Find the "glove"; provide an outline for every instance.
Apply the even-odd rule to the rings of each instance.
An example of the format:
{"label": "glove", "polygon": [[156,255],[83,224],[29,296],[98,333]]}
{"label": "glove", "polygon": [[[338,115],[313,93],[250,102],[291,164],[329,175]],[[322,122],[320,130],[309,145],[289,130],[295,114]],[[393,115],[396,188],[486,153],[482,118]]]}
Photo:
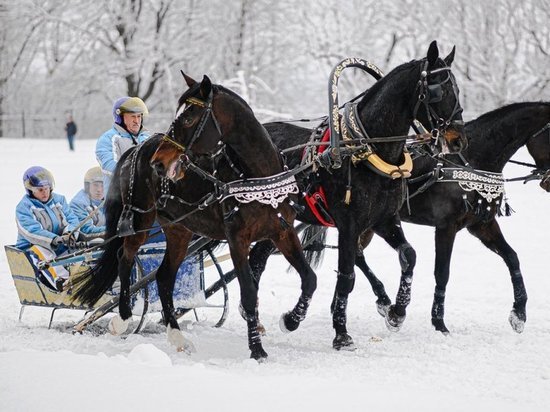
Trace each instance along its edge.
{"label": "glove", "polygon": [[66,243],[65,241],[66,246],[70,249],[76,249],[77,247],[77,241],[78,233],[72,233],[66,235]]}
{"label": "glove", "polygon": [[54,248],[56,248],[61,245],[64,244],[64,240],[62,236],[57,236],[52,239],[51,244]]}

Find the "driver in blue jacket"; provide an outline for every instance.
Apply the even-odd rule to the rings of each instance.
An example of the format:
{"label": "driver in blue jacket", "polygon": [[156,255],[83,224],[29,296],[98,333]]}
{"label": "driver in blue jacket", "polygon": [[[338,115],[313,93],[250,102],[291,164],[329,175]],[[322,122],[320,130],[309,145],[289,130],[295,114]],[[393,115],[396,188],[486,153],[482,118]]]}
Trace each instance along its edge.
{"label": "driver in blue jacket", "polygon": [[114,125],[99,138],[96,145],[95,153],[102,170],[104,178],[104,192],[107,197],[109,184],[116,165],[122,154],[134,145],[140,144],[150,136],[149,132],[143,129],[143,116],[148,114],[148,110],[144,102],[139,97],[130,97],[126,96],[116,100],[113,106],[113,113]]}
{"label": "driver in blue jacket", "polygon": [[[40,166],[33,166],[25,171],[23,178],[24,186],[27,192],[16,207],[16,220],[18,231],[18,236],[16,247],[22,250],[30,250],[35,262],[39,260],[49,260],[67,251],[67,245],[79,235],[75,230],[79,224],[78,218],[72,212],[64,196],[53,193],[54,179],[51,173],[46,169]],[[62,291],[64,282],[69,277],[69,273],[63,266],[54,266],[41,271],[42,280],[53,289]]]}

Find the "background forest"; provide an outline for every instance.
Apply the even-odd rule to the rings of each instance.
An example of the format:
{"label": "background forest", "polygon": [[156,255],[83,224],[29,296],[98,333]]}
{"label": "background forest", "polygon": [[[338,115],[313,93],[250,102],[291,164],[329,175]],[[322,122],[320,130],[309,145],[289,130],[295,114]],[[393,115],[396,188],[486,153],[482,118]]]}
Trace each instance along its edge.
{"label": "background forest", "polygon": [[[361,57],[377,65],[385,72],[406,61],[425,56],[430,40],[437,39],[442,54],[448,54],[454,44],[458,48],[453,68],[459,84],[466,120],[509,102],[528,100],[550,100],[550,0],[502,0],[486,2],[477,0],[435,1],[391,0],[277,0],[93,0],[0,0],[0,137],[62,137],[67,114],[72,113],[79,127],[78,138],[95,138],[111,124],[112,101],[123,95],[140,96],[152,112],[144,124],[154,131],[165,130],[172,119],[177,98],[185,89],[179,70],[199,79],[205,74],[242,95],[251,104],[260,120],[270,120],[321,116],[327,112],[327,81],[331,68],[344,57]],[[371,80],[350,70],[341,81],[341,102],[366,88]]]}

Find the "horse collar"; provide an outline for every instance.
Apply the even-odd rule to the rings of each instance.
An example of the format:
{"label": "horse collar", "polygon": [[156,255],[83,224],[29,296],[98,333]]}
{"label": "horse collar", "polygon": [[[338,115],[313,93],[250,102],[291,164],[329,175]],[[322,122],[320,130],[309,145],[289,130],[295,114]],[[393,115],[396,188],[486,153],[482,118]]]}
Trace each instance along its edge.
{"label": "horse collar", "polygon": [[[377,173],[385,177],[393,179],[410,177],[413,166],[412,158],[406,147],[403,149],[404,161],[399,165],[394,165],[386,162],[377,154],[372,146],[368,142],[369,137],[360,120],[357,109],[357,103],[346,103],[344,110],[344,115],[340,120],[340,127],[344,141],[348,140],[358,139],[362,140],[359,150],[351,155],[351,159],[354,165],[361,162],[366,161],[368,166]],[[346,147],[357,148],[353,144]]]}

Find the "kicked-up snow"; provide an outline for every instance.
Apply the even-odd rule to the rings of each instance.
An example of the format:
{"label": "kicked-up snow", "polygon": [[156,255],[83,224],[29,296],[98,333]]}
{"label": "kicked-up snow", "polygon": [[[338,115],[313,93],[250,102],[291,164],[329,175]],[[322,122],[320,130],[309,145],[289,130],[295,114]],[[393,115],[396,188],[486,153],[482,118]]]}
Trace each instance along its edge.
{"label": "kicked-up snow", "polygon": [[[249,359],[245,323],[238,314],[239,290],[236,279],[229,285],[230,313],[222,328],[213,328],[208,324],[216,309],[199,311],[200,323],[190,314],[182,319],[183,336],[194,343],[196,353],[177,352],[167,341],[166,331],[157,324],[158,314],[152,314],[143,334],[115,337],[106,332],[106,319],[102,319],[81,335],[71,333],[72,326],[84,315],[79,311],[61,310],[56,312],[52,329],[47,329],[50,311],[44,308],[28,307],[19,323],[19,302],[4,253],[0,253],[0,405],[1,411],[163,411],[167,410],[210,411],[331,411],[335,410],[434,411],[543,411],[550,406],[550,277],[548,271],[548,244],[550,195],[539,188],[537,182],[506,184],[508,198],[516,213],[507,218],[498,218],[505,237],[518,254],[529,298],[525,331],[515,334],[507,320],[514,301],[510,276],[502,260],[465,231],[460,232],[456,239],[447,294],[445,318],[451,333],[448,337],[434,331],[429,321],[434,288],[433,267],[434,257],[433,228],[403,224],[408,239],[418,254],[412,289],[412,299],[404,325],[398,333],[389,332],[376,310],[374,295],[360,271],[348,307],[348,329],[358,349],[352,353],[332,350],[333,329],[329,308],[334,288],[337,251],[328,249],[322,266],[316,270],[319,284],[306,319],[297,331],[286,335],[278,329],[279,316],[293,307],[300,293],[298,274],[287,271],[287,264],[279,255],[271,258],[260,285],[260,316],[268,334],[262,340],[269,357],[262,365]],[[56,179],[56,191],[69,199],[80,189],[85,171],[96,164],[93,152],[95,141],[76,141],[76,152],[69,152],[66,140],[0,139],[0,168],[2,172],[2,200],[0,208],[0,238],[2,245],[16,242],[14,208],[24,192],[21,177],[27,167],[40,164],[51,170]],[[398,255],[377,237],[367,251],[367,260],[394,299],[400,276]],[[524,174],[530,170],[511,165],[505,169],[506,178]],[[514,158],[529,161],[529,154],[522,149]],[[329,243],[336,244],[335,232],[330,233]],[[222,265],[226,271],[232,267],[229,260]]]}

